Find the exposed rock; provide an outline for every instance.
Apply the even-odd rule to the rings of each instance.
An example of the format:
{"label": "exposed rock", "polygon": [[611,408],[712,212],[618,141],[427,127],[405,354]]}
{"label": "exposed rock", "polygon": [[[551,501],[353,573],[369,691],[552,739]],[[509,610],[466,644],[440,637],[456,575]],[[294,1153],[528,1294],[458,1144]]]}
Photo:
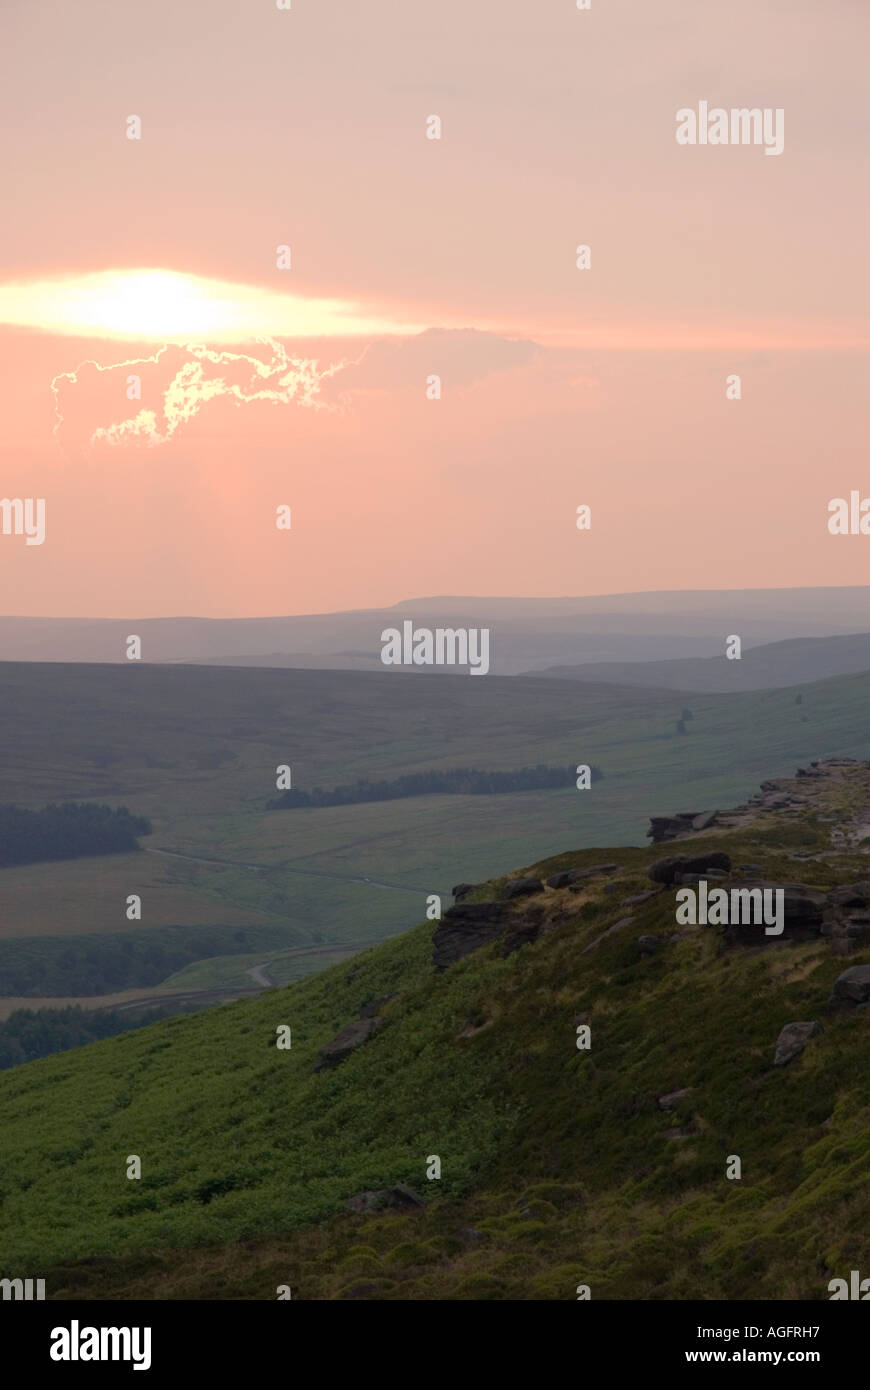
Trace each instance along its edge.
{"label": "exposed rock", "polygon": [[673,856],[655,861],[647,870],[648,877],[658,883],[669,885],[675,883],[677,874],[695,874],[702,875],[711,870],[729,872],[731,868],[731,859],[726,853],[719,851],[709,851],[695,856]]}
{"label": "exposed rock", "polygon": [[620,866],[616,864],[603,864],[581,869],[580,868],[561,871],[546,880],[548,886],[554,889],[563,889],[597,876],[603,876],[617,872]]}
{"label": "exposed rock", "polygon": [[510,901],[520,897],[534,894],[544,891],[544,885],[542,879],[535,877],[524,877],[510,880],[502,887],[499,897],[503,901]]}
{"label": "exposed rock", "polygon": [[693,1087],[686,1087],[666,1094],[658,1098],[658,1104],[661,1109],[666,1111],[675,1108],[678,1104],[692,1093]]}
{"label": "exposed rock", "polygon": [[817,1022],[811,1022],[795,1022],[785,1025],[782,1029],[776,1041],[774,1066],[784,1066],[800,1055],[809,1039],[821,1031]]}
{"label": "exposed rock", "polygon": [[659,889],[652,889],[627,897],[622,900],[622,906],[635,906],[641,904],[658,895]]}
{"label": "exposed rock", "polygon": [[832,996],[829,1002],[832,1007],[853,1007],[870,1001],[870,963],[851,967],[838,976],[834,983]]}
{"label": "exposed rock", "polygon": [[451,888],[451,893],[455,901],[460,901],[469,895],[477,885],[466,883],[461,883]]}
{"label": "exposed rock", "polygon": [[[783,926],[782,933],[768,936],[765,923],[758,921],[747,922],[731,920],[722,930],[725,943],[733,946],[768,945],[784,941],[797,941],[813,939],[820,934],[826,898],[824,893],[808,889],[803,885],[795,883],[780,884],[762,879],[732,879],[728,886],[730,910],[734,901],[732,894],[738,891],[767,890],[783,892],[782,907]],[[755,917],[754,905],[759,901],[757,897],[750,900],[744,899],[751,909],[747,915]],[[772,902],[775,907],[775,897]]]}
{"label": "exposed rock", "polygon": [[355,1211],[369,1213],[388,1209],[405,1210],[425,1207],[425,1202],[422,1197],[404,1184],[397,1184],[387,1189],[377,1190],[368,1190],[358,1194],[348,1200],[347,1206]]}
{"label": "exposed rock", "polygon": [[719,815],[718,811],[676,813],[670,816],[650,817],[650,828],[646,834],[655,843],[671,840],[690,834],[698,833],[717,824]]}
{"label": "exposed rock", "polygon": [[573,1023],[575,1027],[586,1025],[589,1023],[591,1015],[587,1010],[574,1015]]}
{"label": "exposed rock", "polygon": [[479,1230],[470,1226],[460,1227],[457,1233],[460,1239],[468,1243],[475,1243],[491,1239],[489,1234]]}
{"label": "exposed rock", "polygon": [[701,880],[713,883],[725,879],[729,876],[723,871],[715,869],[706,869],[702,872],[682,872],[676,874],[673,881],[674,885],[696,887]]}
{"label": "exposed rock", "polygon": [[460,959],[478,949],[501,934],[511,921],[511,912],[506,904],[499,902],[487,902],[474,904],[459,903],[449,908],[437,926],[433,936],[433,960],[437,971],[443,971]]}
{"label": "exposed rock", "polygon": [[382,1020],[373,1016],[355,1021],[344,1028],[319,1052],[319,1058],[313,1070],[317,1071],[336,1067],[346,1060],[356,1049],[365,1043],[382,1024]]}

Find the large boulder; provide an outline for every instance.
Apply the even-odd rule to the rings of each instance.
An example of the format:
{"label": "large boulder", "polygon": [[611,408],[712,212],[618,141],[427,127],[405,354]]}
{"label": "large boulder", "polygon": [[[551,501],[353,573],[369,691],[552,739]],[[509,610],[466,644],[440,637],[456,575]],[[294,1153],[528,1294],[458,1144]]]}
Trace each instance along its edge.
{"label": "large boulder", "polygon": [[655,861],[648,869],[648,877],[655,882],[670,885],[678,881],[678,876],[686,874],[695,874],[702,876],[709,870],[727,873],[731,868],[731,860],[727,853],[719,851],[708,851],[694,856],[678,855]]}
{"label": "large boulder", "polygon": [[426,1205],[424,1199],[405,1184],[396,1184],[390,1188],[378,1190],[368,1190],[360,1193],[349,1199],[347,1205],[354,1211],[368,1213],[391,1209],[402,1211],[421,1208]]}
{"label": "large boulder", "polygon": [[314,1067],[315,1071],[334,1068],[346,1060],[356,1049],[364,1044],[382,1024],[382,1019],[375,1017],[366,1017],[358,1020],[346,1026],[327,1044],[320,1050],[318,1060]]}
{"label": "large boulder", "polygon": [[554,889],[563,889],[582,882],[594,877],[608,875],[618,871],[620,866],[616,864],[603,864],[584,868],[578,868],[561,871],[553,875],[546,880],[547,886]]}
{"label": "large boulder", "polygon": [[438,924],[433,935],[433,960],[437,971],[443,971],[460,959],[473,952],[500,935],[512,920],[512,914],[507,904],[499,901],[473,904],[459,903],[448,909]]}
{"label": "large boulder", "polygon": [[774,1062],[775,1066],[785,1066],[800,1055],[809,1039],[819,1033],[820,1029],[817,1021],[809,1022],[795,1022],[785,1025],[782,1029],[776,1041]]}
{"label": "large boulder", "polygon": [[454,886],[451,890],[451,894],[456,901],[461,901],[473,891],[476,885],[469,883],[461,883]]}
{"label": "large boulder", "polygon": [[501,901],[511,901],[523,896],[527,896],[544,891],[544,885],[542,879],[535,877],[523,877],[510,880],[501,888],[500,897]]}
{"label": "large boulder", "polygon": [[832,1007],[853,1007],[870,1001],[870,963],[849,968],[841,974],[834,983],[832,996],[829,1002]]}
{"label": "large boulder", "polygon": [[682,836],[699,832],[709,828],[717,823],[718,811],[679,813],[669,816],[650,817],[650,827],[646,835],[655,843],[676,839]]}

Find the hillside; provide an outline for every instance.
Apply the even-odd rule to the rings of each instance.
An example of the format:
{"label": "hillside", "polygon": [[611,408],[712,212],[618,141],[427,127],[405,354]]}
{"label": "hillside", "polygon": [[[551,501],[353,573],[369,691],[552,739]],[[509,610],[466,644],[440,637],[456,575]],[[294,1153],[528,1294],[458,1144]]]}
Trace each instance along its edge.
{"label": "hillside", "polygon": [[[290,1284],[294,1299],[574,1299],[580,1282],[598,1299],[827,1299],[827,1282],[866,1262],[870,1106],[867,1095],[870,889],[866,846],[870,832],[870,765],[837,761],[774,784],[703,832],[662,847],[573,850],[463,893],[451,912],[306,981],[194,1017],[177,1018],[0,1075],[0,1107],[4,1116],[3,1217],[5,1263],[45,1274],[49,1296],[274,1299],[277,1284]],[[729,855],[731,882],[749,877],[789,887],[784,935],[743,939],[711,927],[676,926],[674,865],[649,875],[650,864],[677,853],[712,865]],[[781,1029],[796,1020],[820,1025],[788,1065],[773,1064]],[[330,1041],[355,1021],[355,1049],[329,1053]],[[141,1157],[141,1180],[125,1177],[130,1154]],[[577,1029],[589,1024],[592,1047],[578,1051]],[[275,1046],[281,1025],[293,1030],[290,1050]],[[739,1181],[724,1177],[734,1155],[743,1163]],[[558,875],[555,884],[521,885],[518,879]],[[441,1178],[426,1180],[436,1155]]]}
{"label": "hillside", "polygon": [[[650,802],[712,806],[738,802],[765,775],[779,775],[810,756],[870,756],[870,673],[839,677],[794,690],[705,695],[490,675],[486,679],[387,672],[269,671],[228,667],[0,664],[0,745],[5,797],[31,809],[68,799],[125,807],[153,824],[139,851],[0,869],[0,1019],[20,1007],[129,1006],[170,994],[186,1007],[192,990],[206,1003],[299,978],[395,935],[422,918],[429,893],[447,894],[456,881],[478,881],[580,844],[633,845],[643,841]],[[385,781],[480,764],[482,748],[488,773],[589,762],[604,772],[591,791],[540,789],[482,796],[434,794],[402,800],[273,811],[276,766],[292,763],[294,789],[333,788],[363,780]],[[131,892],[141,896],[142,920],[128,921],[124,907]],[[677,726],[687,702],[693,718]]]}
{"label": "hillside", "polygon": [[592,662],[570,666],[557,666],[525,673],[539,677],[631,685],[687,692],[723,692],[756,690],[801,685],[832,676],[860,672],[870,667],[870,633],[860,633],[825,637],[799,638],[747,648],[739,660],[728,660],[724,653],[724,634],[721,652],[717,655],[660,661]]}

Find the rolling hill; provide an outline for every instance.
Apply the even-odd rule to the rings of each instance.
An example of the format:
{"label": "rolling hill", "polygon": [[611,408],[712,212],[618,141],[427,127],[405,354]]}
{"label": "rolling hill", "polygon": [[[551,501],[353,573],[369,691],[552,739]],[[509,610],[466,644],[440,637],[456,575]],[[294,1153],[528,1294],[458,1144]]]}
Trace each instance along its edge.
{"label": "rolling hill", "polygon": [[[2,1206],[5,1263],[46,1277],[49,1298],[271,1299],[287,1284],[296,1300],[575,1300],[581,1284],[597,1299],[828,1299],[828,1281],[861,1266],[870,1203],[865,1177],[870,1156],[870,1113],[866,1087],[870,978],[866,881],[853,935],[796,916],[783,939],[732,940],[713,927],[677,927],[674,888],[647,873],[662,847],[574,850],[477,887],[456,924],[427,922],[313,978],[193,1017],[174,1019],[0,1074],[4,1135]],[[666,848],[698,859],[728,855],[732,874],[807,885],[814,902],[848,904],[856,896],[834,890],[867,878],[870,766],[838,764],[807,770],[720,819],[718,828]],[[784,1065],[774,1048],[795,1019],[817,1023]],[[487,942],[459,944],[469,918],[490,924]],[[356,1045],[333,1050],[349,1025]],[[141,1178],[127,1178],[133,1155],[141,1161]],[[520,885],[531,874],[554,882]]]}
{"label": "rolling hill", "polygon": [[524,673],[538,677],[594,682],[604,682],[686,692],[732,692],[787,687],[814,682],[830,676],[856,673],[870,668],[870,633],[859,633],[827,637],[799,638],[747,648],[739,660],[726,658],[724,649],[716,656],[659,661],[593,662],[571,666],[558,666]]}

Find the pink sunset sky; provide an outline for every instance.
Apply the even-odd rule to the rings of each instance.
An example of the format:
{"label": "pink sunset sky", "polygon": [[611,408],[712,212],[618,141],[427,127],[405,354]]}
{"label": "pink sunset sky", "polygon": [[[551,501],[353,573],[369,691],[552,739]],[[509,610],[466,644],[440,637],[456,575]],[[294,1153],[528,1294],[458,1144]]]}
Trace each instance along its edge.
{"label": "pink sunset sky", "polygon": [[[268,0],[93,0],[50,6],[7,0],[0,21],[6,73],[0,97],[5,214],[0,229],[0,497],[46,499],[45,543],[0,534],[2,613],[52,616],[275,615],[375,606],[422,594],[591,594],[641,590],[870,583],[870,538],[828,534],[828,501],[858,488],[868,498],[868,223],[866,62],[870,12],[864,0],[597,0],[584,12],[571,0],[294,0],[288,12]],[[783,109],[785,149],[677,145],[676,112],[699,105]],[[592,507],[592,530],[576,530],[577,505]],[[726,376],[741,376],[742,400],[726,400]],[[292,507],[292,530],[276,530],[277,506]],[[591,246],[591,270],[576,269],[577,245]],[[129,373],[141,375],[141,400],[126,398]],[[276,267],[278,246],[291,246],[291,269]],[[439,375],[442,399],[427,399],[427,378]],[[129,116],[141,118],[141,140],[127,139]],[[425,136],[432,115],[442,122],[440,141]]]}

